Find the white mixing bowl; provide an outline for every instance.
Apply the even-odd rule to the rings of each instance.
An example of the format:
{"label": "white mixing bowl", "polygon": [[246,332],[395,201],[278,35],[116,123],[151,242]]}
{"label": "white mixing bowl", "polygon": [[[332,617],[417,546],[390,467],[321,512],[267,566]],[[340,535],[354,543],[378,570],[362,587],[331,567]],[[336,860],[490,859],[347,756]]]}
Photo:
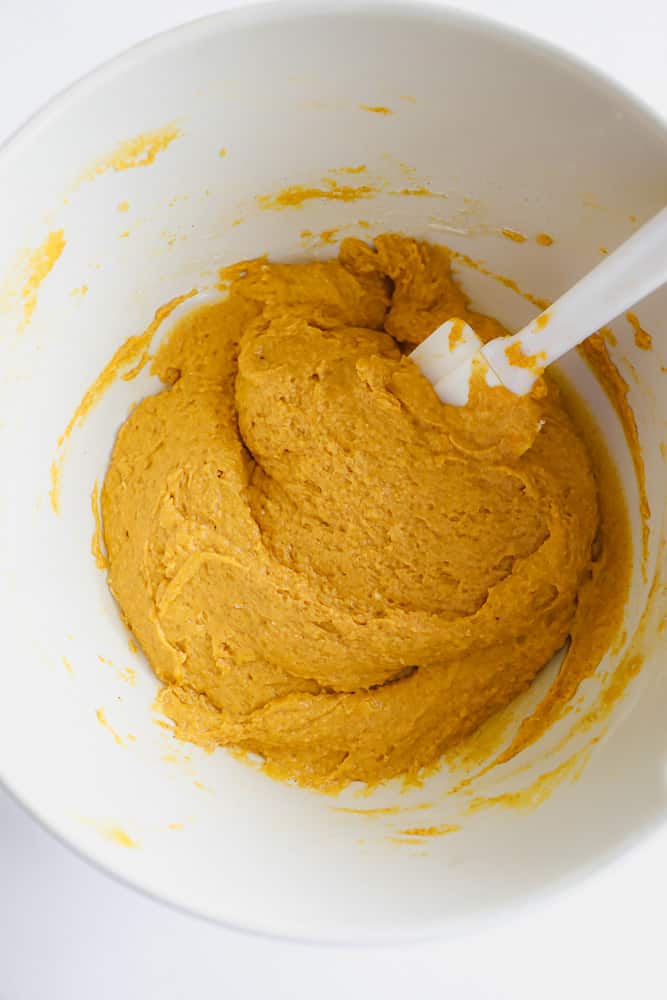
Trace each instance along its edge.
{"label": "white mixing bowl", "polygon": [[[637,349],[624,319],[613,356],[628,381],[641,439],[652,515],[646,579],[642,578],[638,485],[616,414],[580,359],[569,359],[565,367],[598,416],[625,483],[638,553],[626,620],[627,642],[645,662],[608,718],[564,743],[574,712],[525,754],[455,794],[446,794],[462,773],[445,768],[419,789],[403,790],[399,781],[362,798],[353,787],[336,799],[277,783],[222,749],[211,755],[175,741],[151,709],[158,685],[144,660],[128,649],[128,636],[91,553],[91,488],[104,474],[115,432],[135,400],[158,387],[149,375],[115,381],[70,436],[62,466],[59,514],[48,501],[57,441],[86,390],[123,340],[147,328],[157,307],[190,289],[214,286],[217,267],[267,251],[275,258],[331,255],[335,246],[300,234],[342,227],[338,235],[398,231],[443,241],[543,297],[554,297],[666,202],[667,129],[644,108],[598,74],[533,39],[444,8],[397,4],[337,3],[255,7],[196,22],[149,41],[116,59],[62,95],[9,142],[0,155],[0,454],[2,458],[0,593],[4,663],[0,707],[0,769],[7,786],[44,824],[101,866],[155,896],[236,926],[303,938],[362,941],[419,937],[454,930],[583,876],[666,819],[667,676],[654,587],[653,616],[633,639],[660,561],[666,471],[660,448],[666,413],[667,294],[656,295],[637,310],[655,342],[652,352]],[[563,780],[538,808],[471,807],[471,798],[530,788],[515,804],[544,798],[550,781],[534,781],[599,736],[579,780]],[[517,326],[535,310],[514,291],[465,267],[459,273],[480,307]],[[380,187],[380,193],[353,191],[355,200],[308,198],[298,207],[268,208],[256,199],[294,184],[323,189],[326,176],[345,187]],[[168,126],[148,152],[118,143]],[[444,837],[404,831],[445,825],[460,827]],[[530,237],[521,243],[500,235],[506,226]],[[597,694],[594,680],[579,693],[583,705]],[[599,677],[618,663],[619,653],[605,659]],[[554,236],[552,247],[535,242],[540,231]],[[365,164],[366,173],[331,172]]]}

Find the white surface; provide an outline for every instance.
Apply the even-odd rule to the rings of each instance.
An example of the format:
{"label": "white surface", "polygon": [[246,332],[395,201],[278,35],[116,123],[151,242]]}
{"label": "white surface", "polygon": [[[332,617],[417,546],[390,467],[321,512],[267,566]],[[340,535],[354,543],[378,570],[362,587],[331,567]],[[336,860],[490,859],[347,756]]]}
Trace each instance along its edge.
{"label": "white surface", "polygon": [[[496,338],[484,346],[471,328],[459,319],[449,320],[436,330],[412,352],[411,357],[434,386],[441,401],[461,406],[467,403],[475,356],[477,364],[489,362],[488,385],[500,383],[519,396],[529,392],[538,376],[537,369],[542,370],[578,345],[593,333],[632,307],[667,281],[667,206],[556,300],[546,310],[513,336]],[[519,346],[523,356],[534,361],[534,371],[528,365],[520,368],[508,358],[508,349]],[[461,339],[450,346],[450,332],[459,326]]]}
{"label": "white surface", "polygon": [[[151,714],[158,683],[142,656],[133,661],[137,682],[129,685],[118,672],[129,665],[127,636],[103,576],[90,558],[91,492],[106,472],[112,444],[130,406],[162,385],[147,373],[115,381],[67,439],[57,517],[47,500],[56,434],[119,344],[150,322],[156,305],[195,287],[209,297],[216,269],[267,249],[275,260],[303,255],[302,228],[316,233],[333,224],[357,235],[404,229],[484,258],[488,267],[552,298],[599,259],[599,245],[615,246],[666,203],[667,134],[625,95],[534,40],[450,9],[384,3],[372,8],[329,0],[314,10],[306,3],[240,9],[185,25],[130,50],[51,104],[0,157],[0,273],[11,273],[18,252],[41,242],[46,228],[65,231],[66,250],[41,288],[28,329],[19,302],[1,315],[0,463],[8,470],[0,519],[0,604],[6,617],[4,658],[21,666],[6,673],[0,704],[0,777],[50,829],[109,871],[161,899],[233,926],[303,940],[350,943],[415,940],[470,931],[599,867],[662,821],[667,829],[663,719],[667,711],[667,676],[657,655],[667,642],[658,642],[611,720],[582,731],[574,711],[509,764],[480,775],[444,766],[407,793],[399,780],[367,793],[364,807],[403,810],[366,817],[337,809],[360,806],[352,787],[333,801],[268,779],[222,750],[212,755],[174,742]],[[667,332],[667,288],[641,303],[639,317],[656,339],[651,353],[638,349],[623,318],[611,353],[627,376],[643,455],[651,520],[645,578],[636,558],[623,623],[626,647],[644,610],[657,553],[667,476],[658,442],[667,411],[661,367]],[[362,161],[369,181],[388,184],[362,209],[369,230],[357,223],[359,206],[314,199],[290,211],[264,211],[256,198],[289,182],[312,184],[333,168]],[[634,538],[641,533],[636,479],[627,443],[610,403],[576,353],[561,365],[591,407],[625,486]],[[119,141],[175,118],[183,133],[147,170],[106,171],[72,187],[72,182]],[[601,740],[578,782],[564,782],[539,810],[469,809],[470,799],[525,789],[597,738]],[[488,277],[467,270],[461,280],[479,305],[513,328],[525,324],[527,303]],[[626,652],[610,649],[578,696],[578,715],[594,710],[601,689]],[[395,842],[409,819],[420,826],[457,825],[458,834],[415,845]],[[554,674],[556,661],[512,707],[508,741]],[[520,247],[497,232],[508,221],[530,235],[545,229],[556,237],[548,251],[529,238]],[[400,194],[406,164],[447,202]],[[414,96],[390,117],[368,117],[359,100],[394,106],[402,93]],[[300,646],[307,662],[322,639],[305,611]],[[132,851],[104,833],[112,826],[126,830],[138,845]],[[374,698],[365,739],[386,704],[382,692]],[[247,600],[240,590],[233,616],[243,622]],[[341,77],[335,44],[346,46],[346,73]],[[493,629],[495,588],[482,613]],[[159,452],[151,475],[171,475]],[[557,528],[543,550],[563,551]],[[618,799],[633,803],[619,820]],[[166,642],[180,642],[164,620]],[[176,311],[155,336],[167,336]],[[119,735],[111,739],[100,710]],[[70,294],[85,282],[86,297]]]}
{"label": "white surface", "polygon": [[558,299],[542,314],[511,338],[497,338],[483,348],[482,353],[504,385],[520,396],[526,394],[534,384],[536,376],[529,368],[519,368],[508,359],[507,350],[518,344],[523,355],[531,358],[541,368],[553,363],[597,330],[636,305],[645,297],[667,281],[667,208],[663,208],[657,215],[643,226]]}
{"label": "white surface", "polygon": [[[274,944],[233,935],[178,915],[142,899],[92,871],[41,832],[10,803],[3,798],[1,878],[0,919],[0,990],[10,1000],[27,997],[146,996],[178,997],[198,991],[237,996],[311,996],[339,996],[353,982],[366,992],[369,986],[389,997],[441,987],[460,997],[532,997],[541,964],[558,958],[540,995],[558,997],[577,979],[582,997],[592,991],[613,998],[634,989],[641,997],[664,996],[665,984],[660,965],[664,907],[657,889],[666,883],[660,848],[654,841],[587,884],[547,907],[537,908],[480,938],[390,952],[349,952]],[[39,102],[72,78],[141,36],[211,8],[181,3],[143,4],[139,14],[128,5],[90,10],[81,3],[62,6],[56,14],[48,4],[11,5],[12,26],[3,37],[12,51],[0,61],[1,131],[7,133]],[[650,100],[667,94],[666,79],[656,76],[661,67],[667,18],[632,8],[639,27],[627,24],[627,9],[595,5],[595,10],[561,9],[559,22],[539,24],[528,4],[507,5],[506,16],[594,59]],[[36,51],[31,42],[36,32],[41,42]],[[594,48],[585,48],[587,30]]]}

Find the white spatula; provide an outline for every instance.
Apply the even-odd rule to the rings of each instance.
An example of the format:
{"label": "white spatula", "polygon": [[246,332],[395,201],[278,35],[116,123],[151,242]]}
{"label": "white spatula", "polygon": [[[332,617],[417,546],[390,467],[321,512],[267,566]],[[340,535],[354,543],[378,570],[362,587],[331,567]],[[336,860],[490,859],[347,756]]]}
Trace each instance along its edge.
{"label": "white spatula", "polygon": [[525,395],[547,366],[667,281],[667,207],[666,207],[516,335],[494,339],[484,345],[469,325],[459,319],[452,319],[443,324],[409,355],[433,385],[441,400],[452,405],[464,405],[468,402],[470,379],[474,368],[480,366],[490,386],[503,385],[517,395]]}

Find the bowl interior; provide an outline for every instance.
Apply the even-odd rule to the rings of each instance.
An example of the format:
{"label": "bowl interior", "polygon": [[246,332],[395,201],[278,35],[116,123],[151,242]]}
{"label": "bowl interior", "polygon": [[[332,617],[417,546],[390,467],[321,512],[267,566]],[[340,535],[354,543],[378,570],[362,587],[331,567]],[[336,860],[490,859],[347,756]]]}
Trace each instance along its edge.
{"label": "bowl interior", "polygon": [[[151,707],[158,687],[145,661],[134,652],[91,551],[93,486],[104,474],[114,434],[134,401],[159,388],[148,374],[113,381],[59,449],[58,439],[91,383],[125,339],[148,328],[157,307],[192,289],[213,297],[219,267],[266,252],[276,259],[330,256],[339,237],[397,230],[447,244],[541,297],[553,298],[666,202],[667,132],[649,113],[589,70],[530,39],[455,12],[420,6],[281,6],[240,11],[188,25],[132,50],[57,99],[5,148],[0,158],[0,337],[0,448],[6,472],[0,503],[0,590],[5,617],[4,697],[0,701],[0,770],[7,785],[49,826],[89,856],[139,887],[199,913],[248,928],[331,941],[412,937],[457,928],[592,868],[665,817],[664,641],[658,636],[660,588],[653,587],[650,616],[635,635],[662,558],[661,526],[665,491],[663,353],[667,294],[656,294],[637,310],[655,342],[651,352],[635,347],[626,319],[619,320],[613,357],[627,383],[641,438],[652,515],[647,571],[642,575],[638,486],[625,438],[610,403],[579,358],[563,365],[601,424],[625,485],[637,553],[623,649],[604,660],[599,674],[614,668],[631,647],[644,665],[608,719],[563,744],[574,713],[525,754],[452,795],[462,772],[444,767],[417,789],[395,782],[364,796],[354,787],[335,799],[276,783],[222,750],[211,755],[173,740]],[[474,269],[461,267],[461,279],[478,306],[516,328],[536,312],[521,295]],[[554,787],[539,808],[471,807],[471,800],[529,788],[516,802],[536,805],[535,781],[584,748],[588,766]],[[518,720],[550,680],[546,673],[513,712]],[[59,513],[50,505],[53,461],[59,463]],[[441,837],[404,832],[442,826],[459,828]],[[154,332],[158,339],[190,304],[188,300]],[[274,197],[293,184],[311,194],[284,199]],[[593,681],[581,692],[579,712],[596,693]],[[502,236],[506,228],[527,235],[522,243]],[[536,241],[541,232],[554,237],[550,247]]]}

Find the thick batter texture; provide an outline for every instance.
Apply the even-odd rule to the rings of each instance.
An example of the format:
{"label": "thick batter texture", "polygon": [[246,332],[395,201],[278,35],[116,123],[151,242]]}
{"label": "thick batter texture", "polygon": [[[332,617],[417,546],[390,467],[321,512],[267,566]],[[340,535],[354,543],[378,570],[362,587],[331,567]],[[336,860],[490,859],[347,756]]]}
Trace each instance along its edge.
{"label": "thick batter texture", "polygon": [[[119,433],[101,496],[110,585],[126,620],[164,686],[160,702],[181,736],[208,747],[223,744],[262,755],[271,773],[323,788],[357,779],[372,782],[428,765],[522,691],[578,627],[582,603],[589,620],[600,610],[598,565],[604,543],[593,463],[585,444],[549,379],[525,399],[478,383],[464,409],[442,405],[407,353],[452,315],[466,319],[484,339],[506,332],[493,320],[475,313],[452,276],[447,249],[388,234],[370,247],[356,240],[344,240],[337,261],[295,264],[252,262],[231,269],[229,297],[222,303],[197,309],[179,325],[152,364],[168,388],[138,405]],[[627,575],[623,565],[615,592],[605,591],[603,616],[586,634],[586,655],[594,666],[617,629]]]}

